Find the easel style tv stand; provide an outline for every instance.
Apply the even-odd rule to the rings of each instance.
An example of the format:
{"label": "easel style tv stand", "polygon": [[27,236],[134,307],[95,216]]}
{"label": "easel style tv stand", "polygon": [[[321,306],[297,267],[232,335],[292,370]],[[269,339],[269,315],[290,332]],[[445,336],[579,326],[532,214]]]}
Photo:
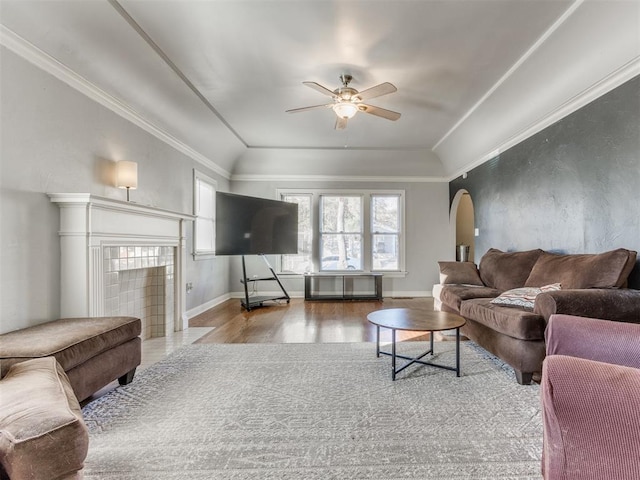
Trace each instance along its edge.
{"label": "easel style tv stand", "polygon": [[[248,278],[246,273],[245,256],[242,256],[242,269],[243,277],[240,282],[244,285],[245,298],[241,300],[241,304],[247,311],[251,311],[253,308],[262,307],[264,302],[283,300],[290,304],[290,297],[281,282],[273,268],[268,261],[265,255],[258,255],[261,256],[272,275],[268,277]],[[283,295],[267,296],[249,296],[249,284],[262,281],[276,281]]]}

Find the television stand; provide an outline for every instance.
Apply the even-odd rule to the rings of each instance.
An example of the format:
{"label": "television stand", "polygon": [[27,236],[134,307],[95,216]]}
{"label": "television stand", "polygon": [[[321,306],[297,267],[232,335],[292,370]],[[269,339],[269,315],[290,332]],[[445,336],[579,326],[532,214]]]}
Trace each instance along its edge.
{"label": "television stand", "polygon": [[[276,273],[264,255],[260,255],[271,273],[270,277],[249,278],[247,277],[245,264],[245,257],[243,254],[242,259],[242,267],[243,277],[240,282],[244,285],[244,291],[245,295],[241,302],[241,306],[245,308],[247,311],[251,311],[253,308],[262,307],[264,302],[283,300],[290,304],[290,297],[281,282]],[[254,284],[261,281],[276,281],[283,294],[284,295],[264,296],[249,296],[249,290],[248,286],[250,283]]]}

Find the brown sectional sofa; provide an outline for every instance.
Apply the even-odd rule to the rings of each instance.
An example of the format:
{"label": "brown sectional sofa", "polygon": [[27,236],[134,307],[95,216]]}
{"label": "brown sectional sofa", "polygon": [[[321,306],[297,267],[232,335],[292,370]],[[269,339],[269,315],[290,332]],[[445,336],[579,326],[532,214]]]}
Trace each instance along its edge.
{"label": "brown sectional sofa", "polygon": [[462,329],[463,334],[513,367],[519,384],[529,384],[534,373],[540,372],[545,354],[544,334],[548,320],[554,314],[576,315],[618,321],[640,323],[640,291],[625,288],[627,279],[636,262],[636,252],[624,249],[619,249],[600,254],[560,255],[537,250],[521,252],[505,252],[491,248],[482,258],[478,267],[471,262],[440,262],[441,284],[434,286],[435,309],[461,314],[468,322]]}

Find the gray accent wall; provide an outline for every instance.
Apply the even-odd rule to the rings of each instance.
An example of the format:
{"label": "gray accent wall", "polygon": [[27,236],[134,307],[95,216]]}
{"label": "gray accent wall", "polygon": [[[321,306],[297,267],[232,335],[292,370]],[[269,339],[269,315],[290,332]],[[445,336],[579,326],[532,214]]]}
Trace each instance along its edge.
{"label": "gray accent wall", "polygon": [[[197,168],[217,180],[221,189],[228,189],[228,181],[116,114],[6,49],[2,48],[1,82],[0,195],[0,333],[26,327],[58,318],[60,314],[60,273],[59,208],[50,202],[46,192],[87,193],[124,200],[125,192],[114,187],[108,173],[115,160],[128,160],[138,162],[139,188],[131,192],[131,199],[137,203],[192,214],[192,185],[193,169]],[[192,282],[194,289],[186,298],[186,309],[191,309],[226,295],[228,291],[228,259],[221,258],[195,261],[187,255],[185,282]],[[191,252],[192,229],[189,225],[187,254]]]}
{"label": "gray accent wall", "polygon": [[[470,193],[475,209],[475,227],[480,230],[475,243],[477,261],[491,247],[507,250],[526,250],[535,248],[564,253],[597,253],[621,247],[640,251],[640,77],[636,77],[540,132],[469,172],[466,179],[460,177],[449,183],[450,202],[459,190],[464,189]],[[640,260],[630,276],[630,287],[640,289]]]}

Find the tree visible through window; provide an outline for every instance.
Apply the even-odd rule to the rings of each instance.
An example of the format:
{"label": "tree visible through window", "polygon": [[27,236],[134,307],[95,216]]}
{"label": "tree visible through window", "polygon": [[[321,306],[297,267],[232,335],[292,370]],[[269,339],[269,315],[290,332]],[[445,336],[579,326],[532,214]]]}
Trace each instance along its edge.
{"label": "tree visible through window", "polygon": [[309,194],[286,194],[282,196],[282,200],[288,202],[298,204],[298,254],[292,254],[282,255],[282,260],[281,271],[285,272],[302,273],[312,271],[312,244],[313,238],[312,217],[311,213],[312,205],[312,196]]}
{"label": "tree visible through window", "polygon": [[196,218],[194,225],[194,255],[213,255],[215,252],[215,203],[216,181],[196,170],[194,170],[194,214]]}
{"label": "tree visible through window", "polygon": [[372,268],[375,270],[399,270],[399,243],[400,227],[401,223],[400,218],[400,199],[399,195],[371,195],[371,220]]}
{"label": "tree visible through window", "polygon": [[400,271],[404,269],[403,250],[404,246],[403,235],[404,224],[403,219],[404,191],[325,191],[315,190],[298,192],[293,190],[280,193],[282,200],[297,203],[299,207],[299,237],[298,241],[299,255],[281,255],[281,272],[292,273],[344,271]]}
{"label": "tree visible through window", "polygon": [[362,196],[332,195],[320,195],[320,202],[321,215],[320,238],[321,270],[362,270]]}

